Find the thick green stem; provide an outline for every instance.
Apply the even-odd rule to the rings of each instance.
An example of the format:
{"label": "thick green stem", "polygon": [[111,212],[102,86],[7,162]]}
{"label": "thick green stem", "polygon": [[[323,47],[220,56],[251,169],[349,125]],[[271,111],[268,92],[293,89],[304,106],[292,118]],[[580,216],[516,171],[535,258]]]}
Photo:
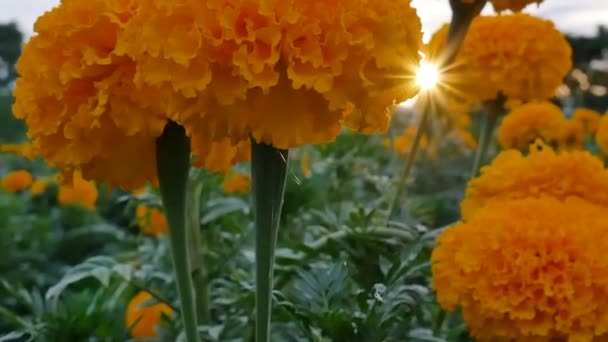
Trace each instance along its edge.
{"label": "thick green stem", "polygon": [[439,65],[446,66],[452,63],[458,53],[473,20],[481,11],[488,0],[476,0],[471,3],[465,3],[461,0],[450,0],[450,4],[452,11],[452,18],[449,30],[444,53]]}
{"label": "thick green stem", "polygon": [[196,296],[196,304],[199,323],[204,325],[211,323],[211,318],[209,304],[209,296],[207,270],[205,263],[204,255],[206,248],[206,241],[202,234],[200,222],[200,201],[203,185],[199,172],[194,172],[190,179],[188,190],[188,207],[187,211],[188,219],[189,246],[190,250],[191,272],[194,284],[194,289]]}
{"label": "thick green stem", "polygon": [[478,175],[481,168],[484,164],[486,159],[489,147],[492,144],[493,132],[497,122],[503,111],[502,106],[503,101],[500,98],[499,100],[490,102],[485,104],[486,113],[483,114],[482,123],[478,145],[474,161],[471,175],[471,179],[476,177]]}
{"label": "thick green stem", "polygon": [[186,193],[188,173],[190,166],[190,139],[186,136],[184,128],[170,121],[165,128],[163,133],[156,141],[157,168],[161,194],[169,226],[169,236],[182,315],[187,342],[198,342],[197,321],[194,295],[190,273],[190,261],[188,255],[186,221]]}
{"label": "thick green stem", "polygon": [[278,149],[268,145],[258,143],[252,138],[251,162],[253,191],[253,199],[255,210],[255,225],[256,233],[255,237],[256,265],[256,323],[255,330],[256,342],[269,342],[271,329],[272,294],[274,259],[277,238],[286,180],[286,176],[288,151]]}

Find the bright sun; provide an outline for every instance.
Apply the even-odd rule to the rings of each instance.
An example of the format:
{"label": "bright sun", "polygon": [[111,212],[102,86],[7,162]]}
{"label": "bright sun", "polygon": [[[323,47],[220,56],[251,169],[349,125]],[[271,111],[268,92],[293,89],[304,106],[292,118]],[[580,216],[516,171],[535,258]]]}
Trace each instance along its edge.
{"label": "bright sun", "polygon": [[416,79],[417,84],[424,90],[430,89],[436,86],[439,81],[439,73],[438,69],[435,65],[423,62],[422,62],[417,72]]}

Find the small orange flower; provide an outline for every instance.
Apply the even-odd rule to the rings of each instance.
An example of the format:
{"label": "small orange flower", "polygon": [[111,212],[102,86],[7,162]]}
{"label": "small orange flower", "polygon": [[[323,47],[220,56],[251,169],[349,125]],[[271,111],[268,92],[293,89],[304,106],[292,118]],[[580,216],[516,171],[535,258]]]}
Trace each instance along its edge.
{"label": "small orange flower", "polygon": [[608,114],[604,114],[599,121],[598,126],[598,128],[595,137],[596,142],[600,147],[604,154],[604,155],[608,155]]}
{"label": "small orange flower", "polygon": [[136,209],[136,216],[137,222],[140,227],[145,233],[156,236],[166,234],[168,229],[168,225],[167,220],[163,212],[156,208],[150,207],[143,204],[139,204]]}
{"label": "small orange flower", "polygon": [[[392,147],[394,151],[401,155],[409,153],[412,147],[414,139],[416,135],[416,127],[408,127],[403,131],[401,135],[395,137],[392,143],[390,139],[385,139],[384,144],[385,148],[389,149]],[[428,144],[426,136],[422,136],[420,143],[420,148],[426,148]]]}
{"label": "small orange flower", "polygon": [[126,311],[125,318],[126,325],[130,330],[131,337],[138,339],[153,338],[158,337],[156,329],[162,322],[162,315],[173,317],[173,311],[171,307],[164,303],[158,303],[149,305],[145,304],[153,297],[149,292],[141,291],[129,303]]}
{"label": "small orange flower", "polygon": [[598,128],[599,123],[601,116],[598,112],[591,109],[585,108],[576,109],[572,115],[572,119],[580,122],[585,126],[585,131],[592,135],[596,133]]}
{"label": "small orange flower", "polygon": [[68,205],[77,204],[91,210],[95,210],[95,204],[98,197],[98,191],[94,182],[83,179],[80,172],[76,171],[73,175],[71,184],[62,184],[59,189],[58,200],[61,205]]}
{"label": "small orange flower", "polygon": [[224,192],[229,193],[235,194],[237,193],[241,194],[245,194],[250,191],[251,185],[251,181],[250,177],[243,175],[239,173],[235,173],[224,180],[223,184],[223,188]]}
{"label": "small orange flower", "polygon": [[583,149],[585,141],[585,128],[584,124],[579,121],[575,120],[568,120],[563,123],[559,137],[558,141],[558,145],[560,150],[572,150]]}
{"label": "small orange flower", "polygon": [[18,170],[10,173],[3,178],[1,184],[3,189],[8,192],[15,193],[21,191],[25,189],[31,185],[33,180],[32,176],[30,172],[26,170]]}
{"label": "small orange flower", "polygon": [[28,159],[32,160],[36,158],[38,154],[31,143],[24,143],[20,144],[6,144],[0,145],[0,152],[11,153],[15,154],[20,155]]}
{"label": "small orange flower", "polygon": [[505,148],[512,148],[522,150],[526,150],[530,144],[534,142],[537,138],[541,138],[545,142],[550,144],[559,142],[562,132],[562,128],[566,120],[560,108],[552,103],[546,101],[544,102],[533,102],[518,107],[511,111],[503,120],[498,131],[498,139],[501,145]]}
{"label": "small orange flower", "polygon": [[30,189],[31,194],[36,195],[40,194],[44,192],[46,188],[48,183],[47,182],[45,179],[38,179],[34,181],[31,186]]}
{"label": "small orange flower", "polygon": [[310,156],[306,151],[302,156],[300,161],[302,170],[304,177],[308,178],[312,175],[312,171],[310,161]]}
{"label": "small orange flower", "polygon": [[461,204],[461,216],[465,222],[471,219],[488,204],[497,200],[531,198],[543,196],[552,197],[563,200],[569,197],[579,197],[599,206],[608,207],[608,172],[600,159],[585,151],[564,151],[556,152],[549,147],[538,141],[530,146],[530,153],[526,155],[517,150],[505,150],[496,157],[491,164],[482,168],[480,176],[470,181],[467,186],[465,198]]}

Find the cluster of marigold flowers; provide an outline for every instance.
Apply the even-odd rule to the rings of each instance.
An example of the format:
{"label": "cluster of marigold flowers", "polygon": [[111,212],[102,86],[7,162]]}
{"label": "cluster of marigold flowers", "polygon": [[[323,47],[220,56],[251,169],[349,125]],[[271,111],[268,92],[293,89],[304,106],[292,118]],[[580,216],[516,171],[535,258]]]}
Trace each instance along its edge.
{"label": "cluster of marigold flowers", "polygon": [[[94,210],[98,195],[98,190],[94,182],[86,181],[78,174],[73,176],[70,182],[60,184],[57,195],[57,199],[58,203],[65,206],[72,205],[78,205],[90,210]],[[43,194],[50,183],[56,182],[56,177],[40,177],[35,179],[31,172],[27,170],[21,169],[10,172],[0,179],[1,189],[9,193],[18,193],[28,191],[31,195],[38,196]]]}
{"label": "cluster of marigold flowers", "polygon": [[563,150],[584,149],[586,141],[593,140],[601,148],[604,154],[608,154],[608,115],[602,115],[598,112],[587,108],[580,108],[575,110],[568,119],[558,106],[550,102],[532,102],[515,108],[505,117],[498,131],[498,140],[503,147],[525,150],[529,144],[539,138],[558,149]]}
{"label": "cluster of marigold flowers", "polygon": [[462,222],[448,228],[440,236],[432,256],[433,266],[433,280],[439,303],[448,310],[461,309],[472,335],[480,341],[512,340],[565,341],[603,341],[608,337],[608,262],[604,256],[608,243],[608,173],[600,159],[585,151],[556,151],[539,140],[531,145],[528,155],[513,149],[504,151],[488,166],[482,169],[482,175],[470,182],[461,206]]}
{"label": "cluster of marigold flowers", "polygon": [[[491,103],[508,108],[498,132],[498,140],[505,149],[489,166],[482,168],[481,175],[469,182],[461,208],[462,221],[445,229],[441,234],[432,255],[433,284],[440,305],[448,310],[461,310],[471,335],[480,341],[608,341],[608,263],[603,253],[608,247],[608,173],[601,159],[584,150],[586,142],[593,140],[607,153],[608,116],[586,109],[579,109],[567,117],[560,108],[548,102],[571,67],[571,50],[563,36],[552,23],[526,14],[475,18],[454,64],[447,70],[443,80],[445,93],[473,104]],[[444,44],[449,29],[444,26],[430,41],[427,52],[432,59]],[[518,11],[529,3],[542,1],[496,1],[490,1],[498,11],[506,7]]]}

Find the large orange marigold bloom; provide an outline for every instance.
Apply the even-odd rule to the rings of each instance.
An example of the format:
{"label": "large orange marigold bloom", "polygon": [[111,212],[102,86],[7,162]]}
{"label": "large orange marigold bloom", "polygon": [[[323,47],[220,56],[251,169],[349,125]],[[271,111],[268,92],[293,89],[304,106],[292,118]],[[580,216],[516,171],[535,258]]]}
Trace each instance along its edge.
{"label": "large orange marigold bloom", "polygon": [[25,190],[32,184],[33,180],[32,174],[26,170],[18,170],[10,173],[3,177],[0,183],[2,188],[3,189],[8,192],[14,193]]}
{"label": "large orange marigold bloom", "polygon": [[601,117],[600,113],[594,110],[586,108],[577,108],[572,115],[572,119],[580,122],[585,126],[585,131],[592,135],[596,133],[598,128],[599,122]]}
{"label": "large orange marigold bloom", "polygon": [[[141,82],[137,82],[138,70],[144,68],[131,58],[117,52],[117,44],[123,28],[137,10],[139,1],[131,0],[120,1],[110,0],[62,0],[60,5],[39,18],[35,25],[36,34],[26,45],[17,67],[20,77],[16,83],[14,112],[16,117],[24,119],[28,126],[28,134],[33,140],[34,148],[52,165],[60,168],[68,175],[75,169],[81,170],[85,178],[101,180],[115,186],[131,189],[139,188],[149,181],[156,182],[155,142],[170,118],[177,119],[168,109],[169,104],[176,108],[168,90]],[[193,147],[194,154],[199,150],[210,151],[215,146],[209,139],[195,136],[193,141],[206,147]],[[231,160],[222,162],[222,166],[227,163],[233,165]],[[189,135],[193,135],[191,127],[187,127]],[[210,168],[222,168],[213,163]]]}
{"label": "large orange marigold bloom", "polygon": [[526,150],[530,144],[539,138],[548,143],[557,143],[561,138],[564,133],[564,127],[566,120],[560,108],[549,102],[536,102],[520,106],[511,111],[504,119],[501,124],[498,131],[498,139],[501,145],[505,148],[513,148],[521,150]]}
{"label": "large orange marigold bloom", "polygon": [[[526,14],[517,13],[512,15],[478,16],[473,21],[457,57],[454,66],[447,69],[441,80],[450,90],[474,103],[495,99],[502,95],[512,102],[526,102],[534,100],[544,100],[552,97],[571,67],[571,48],[562,33],[558,31],[552,22]],[[431,56],[438,57],[438,48],[444,46],[448,29],[447,25],[436,33],[429,43],[428,49]]]}
{"label": "large orange marigold bloom", "polygon": [[480,176],[470,181],[466,190],[466,195],[461,205],[462,217],[464,221],[470,220],[485,206],[494,201],[504,199],[518,199],[544,196],[548,196],[562,200],[574,196],[582,198],[597,205],[608,207],[608,172],[600,159],[585,151],[557,152],[537,141],[530,149],[530,154],[526,156],[516,150],[508,150],[501,152],[490,165],[482,168]]}
{"label": "large orange marigold bloom", "polygon": [[154,338],[158,337],[157,331],[157,327],[163,323],[162,316],[172,317],[174,313],[170,306],[164,303],[147,304],[146,302],[151,301],[153,297],[149,292],[141,291],[128,304],[125,315],[125,322],[127,327],[130,328],[130,333],[133,338],[139,339]]}
{"label": "large orange marigold bloom", "polygon": [[206,137],[229,137],[237,141],[251,133],[256,140],[280,148],[331,141],[340,133],[342,126],[365,133],[384,131],[388,126],[391,110],[394,104],[415,95],[414,73],[419,61],[418,51],[421,44],[421,24],[409,0],[340,0],[336,1],[258,0],[233,1],[141,0],[138,12],[127,24],[119,46],[120,53],[130,56],[138,63],[134,78],[137,85],[163,89],[173,94],[165,106],[170,117]]}
{"label": "large orange marigold bloom", "polygon": [[146,234],[158,236],[161,235],[166,234],[168,230],[168,223],[166,218],[163,212],[157,208],[149,207],[143,204],[139,204],[136,209],[136,219],[138,224],[142,231],[146,233]]}
{"label": "large orange marigold bloom", "polygon": [[608,339],[608,261],[605,256],[608,245],[608,216],[605,207],[595,205],[578,198],[570,198],[563,201],[549,197],[497,201],[484,208],[473,219],[446,229],[437,240],[437,246],[432,254],[433,285],[440,305],[448,310],[460,309],[472,335],[480,342],[501,341],[604,341]]}
{"label": "large orange marigold bloom", "polygon": [[62,205],[79,205],[90,210],[94,210],[98,195],[98,190],[94,182],[83,179],[80,172],[76,171],[67,181],[67,183],[60,185],[58,193],[58,202]]}
{"label": "large orange marigold bloom", "polygon": [[608,115],[604,114],[598,124],[598,128],[597,132],[595,136],[596,143],[598,144],[605,155],[608,155]]}

